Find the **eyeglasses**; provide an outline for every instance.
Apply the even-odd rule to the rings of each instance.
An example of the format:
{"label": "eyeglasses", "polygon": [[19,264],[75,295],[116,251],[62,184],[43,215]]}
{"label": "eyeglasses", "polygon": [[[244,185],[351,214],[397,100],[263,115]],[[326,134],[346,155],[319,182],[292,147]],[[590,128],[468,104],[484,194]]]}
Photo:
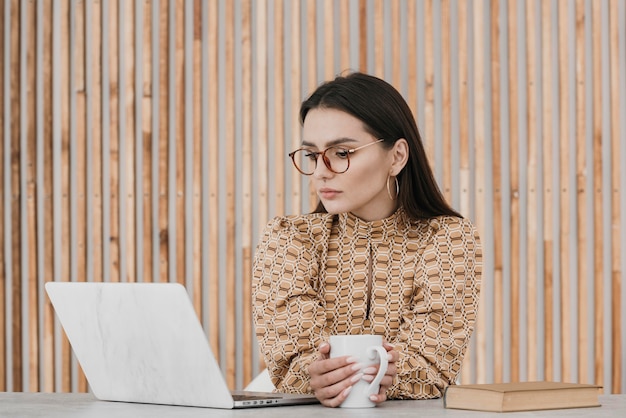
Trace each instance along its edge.
{"label": "eyeglasses", "polygon": [[359,150],[378,143],[384,141],[384,138],[352,149],[341,146],[333,146],[319,152],[314,151],[305,148],[301,148],[288,154],[291,158],[296,169],[303,175],[312,175],[317,167],[318,158],[321,154],[325,166],[332,172],[338,174],[345,173],[348,169],[350,165],[350,160],[349,156]]}

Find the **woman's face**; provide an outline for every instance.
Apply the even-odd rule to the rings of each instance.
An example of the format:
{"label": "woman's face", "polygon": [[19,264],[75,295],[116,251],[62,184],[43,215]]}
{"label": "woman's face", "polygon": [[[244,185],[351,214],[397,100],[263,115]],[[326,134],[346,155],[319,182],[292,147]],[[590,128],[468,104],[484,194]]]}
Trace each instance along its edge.
{"label": "woman's face", "polygon": [[[310,177],[312,185],[328,213],[332,214],[350,212],[362,219],[369,221],[382,219],[391,215],[397,209],[397,201],[390,198],[387,188],[387,180],[390,174],[395,175],[399,171],[394,164],[394,154],[395,146],[390,150],[385,149],[381,142],[358,150],[349,155],[349,167],[346,172],[338,174],[328,169],[319,155],[317,159],[317,165],[314,172]],[[379,139],[367,132],[360,120],[347,113],[335,109],[315,108],[308,112],[303,125],[303,138],[302,147],[318,153],[330,147],[339,145],[349,150],[375,142]],[[390,189],[395,198],[395,181],[391,179]]]}

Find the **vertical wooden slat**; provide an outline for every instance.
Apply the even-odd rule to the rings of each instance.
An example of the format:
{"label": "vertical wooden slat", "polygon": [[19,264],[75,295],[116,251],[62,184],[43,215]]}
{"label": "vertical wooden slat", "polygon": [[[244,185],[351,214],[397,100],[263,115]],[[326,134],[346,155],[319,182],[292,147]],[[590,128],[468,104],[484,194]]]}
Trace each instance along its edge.
{"label": "vertical wooden slat", "polygon": [[567,12],[569,1],[561,0],[558,4],[558,41],[559,49],[558,53],[559,69],[559,137],[560,195],[560,202],[559,206],[560,220],[559,238],[560,248],[560,272],[559,283],[560,287],[561,325],[560,335],[561,359],[561,380],[567,382],[571,382],[573,378],[571,367],[572,354],[571,337],[572,318],[570,314],[570,261],[569,257],[570,249],[570,197],[571,191],[569,187],[569,139],[570,135],[569,122],[569,112],[571,96],[569,89],[569,59],[568,42],[569,38]]}
{"label": "vertical wooden slat", "polygon": [[101,132],[94,136],[93,155],[99,161],[94,165],[95,172],[93,180],[95,186],[94,191],[100,190],[94,203],[94,214],[100,212],[100,218],[94,227],[99,226],[98,232],[94,233],[95,247],[99,247],[100,262],[95,267],[100,269],[100,278],[95,271],[93,280],[110,281],[111,277],[110,232],[110,218],[108,214],[110,210],[110,161],[109,157],[110,143],[110,128],[111,124],[110,111],[110,78],[108,61],[104,58],[110,54],[110,26],[110,6],[108,2],[99,2],[94,9],[95,15],[99,16],[99,27],[94,34],[97,38],[99,47],[93,50],[100,50],[99,59],[94,59],[94,81],[98,88],[98,94],[94,95],[93,99],[100,98],[99,103],[93,107],[98,111],[94,124],[101,127]]}
{"label": "vertical wooden slat", "polygon": [[459,110],[458,114],[459,136],[459,180],[460,186],[459,195],[459,209],[461,214],[465,217],[470,217],[470,181],[472,175],[470,165],[470,127],[468,122],[470,113],[469,92],[469,86],[471,82],[469,78],[468,41],[469,34],[468,32],[470,15],[469,14],[468,2],[462,1],[458,3],[458,27],[457,31],[458,37],[458,67],[456,71],[458,74],[458,102]]}
{"label": "vertical wooden slat", "polygon": [[435,20],[433,8],[433,0],[425,0],[424,5],[424,81],[424,109],[423,111],[425,124],[423,128],[423,141],[428,160],[433,170],[435,166],[435,128],[434,124],[435,116],[434,65],[435,54],[434,51],[434,30],[433,23]]}
{"label": "vertical wooden slat", "polygon": [[153,0],[145,0],[137,6],[143,8],[143,22],[142,39],[136,42],[143,44],[142,48],[141,63],[143,70],[142,77],[143,85],[136,86],[138,95],[141,101],[141,141],[142,149],[136,151],[142,153],[143,167],[137,167],[141,174],[143,189],[138,191],[137,200],[142,199],[143,214],[141,214],[143,221],[143,251],[142,255],[143,259],[143,280],[149,282],[155,281],[156,273],[153,268],[154,263],[153,256],[153,227],[154,223],[153,214],[153,185],[154,179],[152,178],[153,144],[154,138],[152,130],[153,122],[153,116],[152,112],[154,97],[158,92],[156,80],[153,80],[153,64],[152,35],[154,22],[152,14]]}
{"label": "vertical wooden slat", "polygon": [[[36,114],[36,96],[35,63],[37,40],[35,30],[20,42],[24,59],[21,71],[24,78],[22,87],[22,91],[26,93],[22,99],[22,108],[26,110],[26,114],[22,114],[22,122],[21,131],[24,156],[22,163],[22,169],[25,188],[22,192],[25,196],[25,218],[22,227],[26,226],[23,237],[26,241],[27,257],[26,270],[23,275],[26,280],[24,300],[28,322],[24,327],[23,334],[27,335],[28,346],[24,348],[27,352],[26,371],[27,381],[24,385],[23,390],[35,391],[39,390],[39,315],[37,265],[39,255],[37,249],[37,207],[38,202],[36,197],[36,129],[37,125]],[[24,17],[22,21],[26,26],[32,28],[36,27],[36,5],[31,2],[22,4]]]}
{"label": "vertical wooden slat", "polygon": [[612,233],[611,242],[611,335],[612,339],[611,354],[612,373],[611,378],[612,393],[622,393],[622,378],[621,374],[624,357],[624,349],[622,345],[622,339],[624,323],[622,317],[623,308],[621,299],[622,291],[621,250],[626,244],[620,241],[620,233],[623,227],[623,217],[620,207],[620,188],[624,186],[620,181],[620,171],[623,163],[620,159],[621,147],[625,146],[621,140],[626,134],[626,126],[622,121],[620,130],[620,98],[619,93],[623,72],[620,72],[619,51],[620,42],[618,16],[618,0],[610,0],[609,5],[609,38],[610,96],[611,180],[611,229]]}
{"label": "vertical wooden slat", "polygon": [[[255,155],[249,158],[250,163],[254,158],[257,162],[256,169],[260,173],[268,173],[269,142],[268,123],[269,114],[268,109],[268,78],[267,67],[269,58],[267,49],[268,37],[267,29],[268,21],[267,0],[255,2],[257,9],[255,18],[256,22],[255,41],[254,48],[256,52],[256,64],[253,69],[256,76],[256,100],[253,106],[257,121],[255,131],[256,150]],[[269,202],[268,196],[269,190],[269,182],[265,174],[256,176],[257,185],[256,196],[258,210],[257,217],[262,225],[264,226],[269,216],[268,208]],[[308,69],[311,70],[316,66],[312,64]],[[299,74],[294,76],[296,79]],[[310,36],[314,35],[310,32]]]}
{"label": "vertical wooden slat", "polygon": [[[302,98],[302,84],[301,79],[302,65],[301,61],[302,55],[300,40],[301,25],[300,18],[301,15],[300,2],[291,2],[291,8],[290,27],[291,31],[290,48],[291,55],[290,70],[290,103],[289,105],[290,113],[286,113],[290,116],[291,132],[290,131],[291,140],[291,150],[297,149],[300,145],[301,138],[300,131],[301,133],[298,112]],[[291,181],[291,213],[301,213],[302,209],[302,177],[297,170],[290,165]],[[260,219],[262,225],[262,218],[260,218]]]}
{"label": "vertical wooden slat", "polygon": [[[252,27],[252,3],[248,0],[244,0],[241,5],[242,71],[242,95],[241,126],[242,144],[241,149],[242,181],[241,185],[242,227],[241,235],[242,255],[242,287],[244,291],[242,296],[243,336],[244,358],[242,370],[244,385],[261,370],[253,370],[252,361],[254,355],[249,351],[249,347],[256,347],[256,340],[252,341],[253,334],[252,323],[252,305],[251,292],[244,289],[252,289],[251,281],[253,246],[253,201],[252,197],[253,189],[252,184],[254,176],[253,171],[252,130],[253,109],[252,66],[252,47],[251,43]],[[275,17],[276,27],[282,27],[282,8],[278,7],[275,10]],[[276,70],[282,73],[282,60],[275,59]],[[277,29],[276,36],[280,46],[282,44],[282,31]],[[283,98],[277,94],[275,98],[279,101]],[[281,187],[279,193],[283,193],[284,187]],[[277,126],[281,118],[277,118]],[[258,85],[265,81],[259,80]],[[276,84],[282,84],[282,80]],[[278,55],[283,55],[281,51]]]}
{"label": "vertical wooden slat", "polygon": [[[323,32],[324,38],[324,52],[323,57],[318,58],[323,60],[324,64],[324,80],[332,79],[335,73],[334,68],[334,52],[336,40],[334,23],[335,19],[333,5],[333,0],[324,0],[324,10],[323,19],[325,28]],[[280,4],[280,0],[276,2]]]}
{"label": "vertical wooden slat", "polygon": [[103,185],[104,181],[102,160],[103,156],[103,137],[102,133],[103,127],[102,103],[103,89],[102,70],[104,63],[102,55],[103,30],[102,7],[101,2],[92,2],[91,7],[92,16],[86,16],[86,24],[90,25],[91,37],[91,47],[92,55],[87,64],[91,66],[92,82],[90,89],[91,96],[87,98],[91,101],[91,141],[91,159],[88,163],[92,182],[88,187],[92,196],[92,239],[91,248],[92,272],[94,281],[104,281],[103,251],[105,243],[103,235]]}
{"label": "vertical wooden slat", "polygon": [[[470,218],[470,194],[471,184],[470,151],[469,102],[469,70],[467,49],[468,45],[468,23],[469,17],[468,2],[462,0],[458,5],[458,72],[459,130],[459,192],[459,211],[462,216]],[[468,384],[474,380],[473,370],[476,362],[474,360],[476,356],[475,346],[470,344],[466,352],[462,366],[461,379],[461,384]],[[481,328],[476,334],[481,334],[484,332]],[[410,12],[408,16],[413,16],[414,12]],[[486,316],[479,313],[479,317]]]}
{"label": "vertical wooden slat", "polygon": [[387,47],[391,46],[391,73],[390,77],[387,77],[391,84],[397,89],[402,92],[401,78],[403,65],[401,56],[405,55],[406,51],[402,49],[401,38],[401,29],[402,29],[400,17],[400,2],[395,1],[390,4],[391,9],[390,13],[391,29],[391,45],[389,45],[389,41],[385,39]]}
{"label": "vertical wooden slat", "polygon": [[539,249],[537,237],[537,229],[538,219],[537,215],[538,203],[537,179],[538,153],[538,121],[539,115],[538,102],[538,88],[539,84],[537,68],[537,40],[536,35],[538,31],[536,1],[526,1],[526,70],[527,74],[526,89],[527,101],[526,110],[527,137],[526,142],[527,150],[527,164],[525,168],[527,181],[527,200],[526,204],[527,212],[526,230],[527,242],[526,284],[527,294],[527,318],[526,322],[527,332],[526,350],[527,354],[527,362],[526,379],[530,381],[538,380],[537,366],[538,362],[537,317],[537,289],[539,281],[537,275],[538,254]]}
{"label": "vertical wooden slat", "polygon": [[451,67],[450,19],[450,0],[441,0],[441,17],[440,22],[441,44],[440,48],[441,54],[441,66],[440,77],[442,101],[441,106],[441,139],[443,151],[441,163],[443,166],[441,184],[443,194],[447,201],[451,203],[452,197],[452,161],[451,114]]}
{"label": "vertical wooden slat", "polygon": [[[223,322],[226,338],[226,381],[231,389],[235,387],[236,365],[236,317],[234,307],[236,306],[235,265],[236,260],[235,251],[235,169],[235,140],[234,87],[235,83],[234,46],[234,29],[235,23],[234,4],[226,1],[225,8],[224,47],[225,51],[224,58],[224,121],[225,174],[227,178],[223,183],[225,187],[225,227],[226,237],[225,250],[226,254],[225,263],[226,280],[224,281],[226,298],[225,303],[227,308],[225,322]],[[261,156],[267,156],[267,150]]]}
{"label": "vertical wooden slat", "polygon": [[[485,62],[487,57],[484,43],[484,12],[486,5],[484,0],[477,0],[472,3],[473,9],[473,21],[474,59],[473,80],[474,94],[473,98],[474,116],[475,178],[475,186],[473,192],[476,201],[475,218],[476,227],[480,231],[484,231],[485,219],[485,194],[484,190],[486,182],[485,167],[485,155],[484,150],[486,130],[486,124],[485,103],[486,99]],[[486,299],[484,290],[486,286],[482,285],[483,295],[480,302],[479,312],[483,312],[478,317],[476,327],[477,331],[476,342],[476,380],[481,383],[486,381],[487,358],[485,354],[487,342],[486,336],[488,320],[486,308],[490,306],[490,302]],[[489,238],[483,234],[482,239],[485,244]]]}
{"label": "vertical wooden slat", "polygon": [[20,225],[21,221],[20,174],[20,95],[20,51],[19,47],[20,37],[20,9],[18,1],[13,1],[10,6],[10,26],[9,33],[10,39],[9,68],[9,90],[11,110],[10,117],[6,122],[9,126],[10,133],[4,140],[10,142],[10,154],[9,161],[10,167],[5,168],[10,177],[11,202],[9,206],[10,210],[9,214],[11,233],[10,244],[12,248],[10,262],[12,266],[12,280],[8,289],[11,305],[7,307],[7,313],[11,322],[9,333],[12,334],[12,345],[6,348],[11,352],[13,361],[12,367],[13,387],[14,392],[23,390],[23,380],[22,371],[24,366],[22,353],[23,348],[21,335],[23,326],[21,313],[22,309],[21,296],[21,283],[23,279],[21,241]]}
{"label": "vertical wooden slat", "polygon": [[[53,279],[53,230],[54,232],[52,197],[53,190],[52,151],[52,26],[52,5],[50,0],[41,3],[40,13],[38,17],[41,30],[41,85],[42,90],[41,119],[43,123],[42,130],[42,154],[43,166],[41,166],[43,183],[39,185],[44,202],[39,202],[39,210],[43,210],[42,225],[37,226],[42,229],[43,248],[42,261],[43,269],[41,273],[45,282]],[[54,390],[54,314],[48,298],[44,298],[42,309],[43,313],[42,318],[43,338],[41,350],[43,351],[42,363],[43,380],[39,389],[48,393]]]}
{"label": "vertical wooden slat", "polygon": [[[55,69],[58,73],[59,87],[57,91],[59,96],[60,109],[58,109],[60,143],[54,145],[60,149],[58,164],[60,164],[60,178],[55,180],[61,203],[59,208],[61,224],[57,234],[60,235],[61,248],[59,261],[60,280],[67,281],[70,277],[70,245],[71,240],[70,221],[70,206],[69,167],[70,163],[69,154],[70,140],[69,136],[70,114],[69,104],[70,100],[69,96],[70,42],[69,1],[65,0],[54,4],[60,11],[60,31],[58,51],[60,68]],[[63,336],[61,347],[61,390],[65,392],[72,390],[71,371],[71,351],[68,340]]]}
{"label": "vertical wooden slat", "polygon": [[163,206],[167,206],[167,233],[168,261],[167,278],[168,282],[181,284],[185,282],[184,278],[180,278],[178,269],[180,260],[177,235],[184,234],[184,229],[180,231],[178,213],[179,205],[178,201],[182,196],[178,195],[178,170],[182,168],[178,163],[179,151],[179,142],[178,127],[180,98],[176,93],[185,88],[179,84],[182,79],[178,66],[179,59],[178,48],[177,25],[180,32],[180,24],[177,11],[179,6],[178,0],[166,0],[167,6],[165,17],[168,21],[167,40],[167,54],[164,59],[168,68],[168,80],[163,84],[168,93],[167,113],[163,116],[168,118],[167,132],[168,139],[164,158],[167,162],[166,170],[162,171],[161,176],[167,184],[167,194],[163,196],[165,201]]}
{"label": "vertical wooden slat", "polygon": [[367,42],[368,38],[367,11],[367,0],[359,0],[359,67],[359,71],[367,72],[368,68],[367,67],[368,47]]}
{"label": "vertical wooden slat", "polygon": [[[75,281],[85,281],[87,273],[87,247],[86,243],[87,233],[86,180],[87,176],[86,151],[86,111],[87,90],[85,69],[86,63],[85,14],[85,3],[81,1],[73,5],[73,47],[71,53],[73,54],[72,89],[71,93],[74,106],[72,117],[72,123],[71,158],[73,162],[70,175],[73,180],[75,195],[71,197],[72,211],[76,232],[72,234],[75,240],[74,251],[71,263],[75,266]],[[86,379],[80,368],[77,377],[77,387],[80,392],[86,392],[88,387]],[[74,177],[73,173],[80,174]]]}
{"label": "vertical wooden slat", "polygon": [[553,138],[553,130],[555,113],[553,108],[554,92],[553,68],[552,35],[552,25],[551,6],[550,2],[541,2],[541,38],[542,60],[542,97],[541,112],[543,116],[542,131],[542,138],[543,168],[542,172],[543,184],[543,223],[544,227],[543,236],[544,267],[543,271],[544,289],[544,316],[543,320],[544,326],[543,344],[544,366],[544,379],[550,381],[554,380],[554,329],[553,325],[554,317],[554,249],[553,222],[554,198],[557,190],[553,190],[553,144],[558,138]]}
{"label": "vertical wooden slat", "polygon": [[130,215],[133,219],[133,235],[135,239],[135,249],[133,256],[134,269],[130,269],[135,281],[144,281],[145,274],[144,270],[146,249],[150,250],[150,240],[145,240],[144,221],[146,214],[144,210],[145,197],[144,192],[144,180],[145,174],[144,153],[143,116],[145,103],[144,98],[144,82],[143,78],[145,73],[144,64],[145,32],[146,28],[145,21],[145,0],[135,2],[132,25],[133,31],[132,37],[134,46],[134,53],[132,59],[134,70],[132,75],[134,95],[133,100],[133,117],[132,146],[134,157],[130,169],[134,180],[132,187],[133,192],[132,199],[134,210]]}
{"label": "vertical wooden slat", "polygon": [[44,1],[35,4],[36,21],[40,23],[35,35],[36,40],[34,65],[36,69],[34,94],[35,98],[36,133],[35,168],[35,176],[36,188],[35,192],[36,200],[36,225],[35,229],[37,258],[36,263],[37,275],[36,279],[37,283],[36,290],[38,296],[37,307],[37,323],[38,377],[38,391],[42,391],[46,383],[46,363],[45,342],[46,338],[44,325],[45,321],[46,298],[43,286],[46,281],[47,274],[44,266],[46,254],[45,243],[44,211],[46,199],[44,187],[44,132],[46,128],[46,121],[43,116],[45,102],[43,81],[46,67],[43,65],[45,44],[44,35],[46,28],[46,16],[42,15]]}
{"label": "vertical wooden slat", "polygon": [[209,221],[209,281],[208,285],[209,327],[209,339],[214,355],[218,358],[220,357],[219,334],[220,323],[219,306],[219,255],[218,251],[219,245],[219,221],[218,217],[219,205],[219,156],[218,149],[219,141],[210,139],[218,137],[218,111],[219,107],[218,94],[218,36],[218,11],[217,2],[208,2],[208,35],[207,44],[208,66],[207,70],[209,83],[208,90],[207,119],[209,144],[208,142],[209,164],[209,197],[208,201]]}
{"label": "vertical wooden slat", "polygon": [[[256,39],[257,63],[255,67],[256,79],[256,104],[257,124],[256,131],[257,153],[257,195],[259,212],[258,215],[261,220],[267,220],[268,216],[268,205],[269,183],[267,179],[267,175],[269,167],[268,162],[269,142],[268,133],[268,120],[269,116],[267,108],[268,102],[268,85],[267,62],[269,59],[267,49],[268,36],[267,33],[267,1],[264,0],[256,2],[256,31],[255,35]],[[310,64],[309,71],[312,71],[315,66]]]}
{"label": "vertical wooden slat", "polygon": [[[181,108],[185,109],[180,118],[181,125],[180,129],[183,146],[179,157],[183,165],[181,169],[177,169],[182,180],[181,217],[185,238],[183,243],[184,251],[182,261],[184,265],[183,279],[187,289],[191,294],[192,304],[199,299],[194,283],[196,279],[194,275],[195,269],[194,256],[197,249],[195,243],[195,236],[198,229],[194,223],[194,177],[195,145],[194,118],[198,105],[194,100],[195,92],[195,75],[194,38],[196,15],[194,15],[194,1],[184,1],[181,5],[181,17],[180,22],[183,26],[180,32],[182,47],[180,58],[182,62],[183,80],[180,84],[181,90]],[[198,306],[195,311],[200,314]]]}
{"label": "vertical wooden slat", "polygon": [[72,255],[76,265],[76,279],[83,282],[86,278],[86,263],[87,259],[86,242],[86,192],[87,165],[85,160],[86,154],[86,105],[87,89],[85,72],[87,60],[86,54],[85,23],[85,5],[82,0],[73,5],[74,10],[73,14],[74,18],[73,24],[74,42],[72,51],[73,57],[73,70],[72,91],[74,103],[74,111],[72,117],[73,136],[72,153],[75,161],[73,167],[79,175],[74,177],[76,195],[71,197],[74,207],[76,231],[76,253]]}
{"label": "vertical wooden slat", "polygon": [[199,73],[197,88],[200,93],[199,110],[198,114],[199,120],[199,149],[195,150],[200,154],[199,161],[200,165],[199,196],[201,212],[199,223],[200,242],[198,247],[200,276],[200,288],[196,291],[200,295],[201,305],[201,314],[200,319],[208,338],[209,332],[209,321],[208,317],[209,311],[208,301],[209,285],[208,267],[209,251],[209,222],[210,215],[208,211],[209,193],[208,142],[207,138],[208,126],[206,114],[208,110],[208,67],[208,55],[205,47],[209,28],[206,2],[200,2],[195,8],[193,13],[198,13],[200,21],[199,27],[195,30],[199,31],[197,40],[198,48],[196,52],[199,56]]}
{"label": "vertical wooden slat", "polygon": [[[282,1],[276,1],[274,5],[274,73],[272,77],[274,81],[274,102],[271,108],[272,110],[274,122],[274,132],[272,141],[274,148],[274,166],[272,170],[274,174],[273,185],[275,192],[273,198],[275,211],[275,215],[280,215],[284,214],[285,206],[284,192],[285,186],[285,140],[284,125],[285,109],[284,105],[285,87],[285,77],[283,64],[284,60],[284,23],[283,18],[284,10],[284,5]],[[326,43],[326,59],[332,55],[332,48],[336,39],[330,38],[330,41]],[[327,76],[332,77],[334,72],[333,67],[333,60],[326,64]],[[326,7],[326,14],[330,13],[329,12],[328,6],[333,4],[327,2]],[[329,28],[328,32],[333,33]]]}
{"label": "vertical wooden slat", "polygon": [[159,199],[158,204],[159,256],[159,281],[164,282],[169,281],[170,252],[169,225],[169,208],[168,204],[169,188],[168,176],[169,166],[169,126],[170,122],[169,107],[170,94],[168,87],[168,81],[172,71],[169,65],[169,38],[168,34],[170,30],[169,15],[169,0],[159,0],[159,20],[158,25],[160,30],[159,51],[159,70],[158,91],[159,101],[158,118],[159,122],[158,135],[158,179],[154,179],[158,182]]}
{"label": "vertical wooden slat", "polygon": [[307,95],[311,93],[317,87],[318,81],[316,67],[318,47],[317,43],[316,34],[317,13],[315,0],[306,0],[306,12],[307,20],[306,24],[307,42],[307,54],[306,59],[308,75],[307,80]]}
{"label": "vertical wooden slat", "polygon": [[[315,89],[318,85],[317,64],[316,66],[317,59],[318,47],[316,37],[316,23],[318,19],[315,0],[307,0],[306,7],[307,22],[306,26],[307,36],[307,46],[306,63],[308,74],[306,84],[306,89],[305,96],[308,97]],[[309,187],[308,192],[308,206],[305,211],[311,211],[316,207],[318,199],[313,187]]]}
{"label": "vertical wooden slat", "polygon": [[119,172],[119,114],[119,94],[119,22],[118,18],[119,8],[118,0],[111,0],[109,4],[109,56],[109,107],[108,111],[110,120],[109,132],[110,132],[108,155],[110,179],[105,180],[109,182],[109,213],[105,215],[110,217],[109,230],[110,235],[109,243],[110,264],[109,268],[110,280],[114,282],[120,281],[120,227],[119,223],[120,203],[119,189],[120,185]]}
{"label": "vertical wooden slat", "polygon": [[[186,207],[185,203],[186,199],[185,180],[186,173],[185,152],[188,142],[185,133],[185,112],[193,110],[186,108],[185,91],[186,76],[184,35],[186,25],[184,12],[185,8],[184,0],[175,0],[169,13],[174,13],[174,27],[169,30],[174,30],[173,61],[172,76],[175,81],[172,100],[176,104],[173,108],[172,122],[174,126],[170,131],[175,136],[169,143],[170,153],[174,153],[174,167],[169,167],[170,172],[169,176],[174,176],[174,193],[169,195],[175,199],[173,206],[175,223],[171,228],[175,229],[175,273],[176,277],[170,277],[170,281],[176,281],[182,285],[186,285],[187,268],[186,263],[186,247],[187,231],[185,225]],[[172,201],[169,206],[172,207]]]}
{"label": "vertical wooden slat", "polygon": [[577,304],[578,354],[577,358],[578,370],[578,381],[587,383],[591,382],[586,363],[590,353],[588,346],[589,334],[588,318],[591,313],[587,301],[588,290],[587,285],[588,258],[587,253],[588,244],[587,223],[586,217],[588,212],[586,203],[588,194],[586,183],[588,168],[586,154],[585,91],[585,7],[584,0],[576,0],[575,10],[576,14],[575,45],[576,73],[575,101],[576,129],[575,135],[576,145],[576,181],[577,189],[576,200],[577,264],[577,293],[578,297]]}
{"label": "vertical wooden slat", "polygon": [[508,65],[509,87],[509,116],[509,154],[510,196],[510,227],[511,231],[510,238],[510,287],[511,291],[509,304],[510,308],[510,357],[511,381],[519,381],[520,375],[520,320],[519,316],[520,308],[520,219],[519,178],[520,173],[519,160],[519,92],[518,85],[519,81],[518,70],[518,30],[517,19],[518,11],[515,4],[509,4],[508,11],[508,44],[509,58]]}
{"label": "vertical wooden slat", "polygon": [[384,13],[384,6],[382,0],[374,0],[372,23],[373,21],[374,44],[374,49],[373,53],[374,57],[374,62],[373,75],[383,78],[385,75],[384,70],[385,56],[384,52],[385,46]]}
{"label": "vertical wooden slat", "polygon": [[603,287],[604,278],[603,259],[604,254],[603,207],[603,169],[602,152],[603,142],[602,121],[602,107],[601,32],[602,28],[600,12],[601,2],[592,2],[592,83],[593,87],[592,106],[593,172],[593,244],[594,261],[593,266],[593,285],[594,299],[593,328],[595,384],[604,385],[604,339],[603,328],[604,324]]}
{"label": "vertical wooden slat", "polygon": [[492,162],[493,199],[492,203],[494,226],[494,244],[493,259],[494,263],[493,280],[493,289],[494,297],[493,301],[494,357],[494,381],[498,383],[503,381],[504,361],[504,295],[503,291],[504,269],[503,241],[504,237],[502,207],[503,196],[502,187],[502,158],[501,149],[502,145],[501,124],[503,113],[500,99],[502,86],[501,75],[501,64],[500,50],[501,36],[500,9],[499,2],[494,2],[491,7],[491,30],[490,34],[491,46],[491,95],[492,109],[491,128],[493,161]]}
{"label": "vertical wooden slat", "polygon": [[350,37],[350,5],[349,0],[339,0],[339,16],[338,18],[340,27],[339,42],[339,60],[340,58],[339,67],[339,73],[342,73],[348,70],[354,70],[350,63],[350,54],[351,50]]}
{"label": "vertical wooden slat", "polygon": [[[135,169],[135,104],[137,97],[138,86],[135,85],[135,51],[137,39],[135,39],[135,6],[139,7],[139,2],[123,2],[123,8],[120,12],[124,15],[123,21],[124,25],[120,30],[120,39],[124,46],[124,67],[119,70],[124,73],[124,91],[119,93],[121,110],[124,116],[124,124],[123,129],[124,137],[119,139],[123,142],[123,159],[119,163],[124,165],[122,170],[123,178],[122,178],[124,195],[120,197],[120,204],[125,214],[125,224],[119,226],[125,230],[122,236],[125,241],[124,249],[125,269],[123,280],[133,282],[137,281],[137,268],[136,264],[137,242],[135,223],[136,203],[135,177],[139,174]],[[143,247],[144,242],[139,247]]]}
{"label": "vertical wooden slat", "polygon": [[[416,2],[410,1],[406,5],[407,28],[406,32],[407,46],[406,57],[407,55],[407,76],[408,80],[407,93],[407,101],[414,117],[417,116],[417,48],[417,29]],[[458,7],[463,7],[465,2],[461,2]],[[459,20],[464,23],[465,16]],[[421,127],[419,127],[421,134]]]}
{"label": "vertical wooden slat", "polygon": [[5,128],[8,123],[5,119],[5,113],[6,95],[10,93],[5,90],[5,66],[6,61],[5,40],[5,26],[8,24],[9,16],[5,16],[5,8],[8,0],[0,0],[0,20],[3,26],[0,32],[0,136],[4,139],[0,145],[0,339],[3,343],[0,346],[0,391],[7,391],[7,377],[8,373],[7,364],[6,342],[8,339],[8,334],[6,326],[7,318],[7,310],[6,303],[5,286],[7,279],[7,268],[11,261],[5,259],[5,250],[7,245],[10,245],[5,228],[5,203],[10,196],[7,190],[5,190],[5,179],[7,167],[5,165]]}
{"label": "vertical wooden slat", "polygon": [[203,291],[202,280],[202,256],[203,252],[202,243],[202,199],[202,154],[203,150],[202,143],[202,54],[202,1],[194,0],[192,12],[193,17],[192,60],[193,73],[192,96],[193,109],[192,132],[193,137],[192,146],[193,163],[192,176],[192,223],[194,227],[190,232],[193,237],[191,241],[193,246],[192,259],[193,303],[199,318],[203,316],[202,295]]}

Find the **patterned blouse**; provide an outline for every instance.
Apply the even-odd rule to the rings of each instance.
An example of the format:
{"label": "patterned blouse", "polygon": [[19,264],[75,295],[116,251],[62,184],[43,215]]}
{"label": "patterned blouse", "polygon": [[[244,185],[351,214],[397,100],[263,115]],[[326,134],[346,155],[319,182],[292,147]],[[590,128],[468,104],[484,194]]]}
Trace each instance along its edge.
{"label": "patterned blouse", "polygon": [[279,392],[300,393],[310,392],[308,367],[317,357],[317,346],[334,334],[381,334],[400,354],[396,379],[386,395],[391,399],[421,399],[441,396],[445,387],[455,381],[476,319],[482,266],[482,252],[476,229],[468,220],[445,216],[414,222],[400,209],[388,218],[368,223],[350,214],[313,214],[277,217],[267,225],[254,259],[253,274],[253,312],[257,336],[264,359],[273,382]]}

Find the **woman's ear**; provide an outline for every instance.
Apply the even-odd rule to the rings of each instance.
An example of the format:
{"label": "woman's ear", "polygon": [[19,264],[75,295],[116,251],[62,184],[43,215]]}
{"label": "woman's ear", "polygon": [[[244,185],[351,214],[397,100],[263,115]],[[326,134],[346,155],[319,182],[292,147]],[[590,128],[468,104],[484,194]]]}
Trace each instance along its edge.
{"label": "woman's ear", "polygon": [[408,143],[405,138],[400,138],[395,142],[393,147],[391,151],[392,155],[392,164],[389,175],[393,176],[397,176],[407,163],[409,155],[409,148]]}

